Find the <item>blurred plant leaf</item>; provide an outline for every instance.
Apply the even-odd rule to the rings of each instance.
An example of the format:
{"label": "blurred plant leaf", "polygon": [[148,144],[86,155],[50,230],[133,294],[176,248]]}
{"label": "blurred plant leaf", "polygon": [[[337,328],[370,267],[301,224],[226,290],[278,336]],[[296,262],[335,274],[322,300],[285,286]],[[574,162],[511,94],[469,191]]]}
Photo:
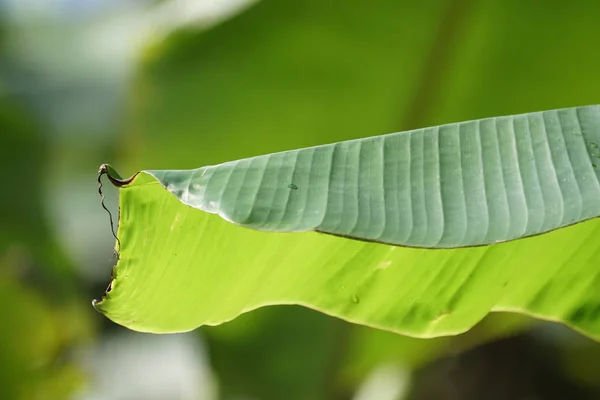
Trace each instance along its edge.
{"label": "blurred plant leaf", "polygon": [[78,298],[74,271],[71,264],[59,247],[44,215],[44,203],[43,182],[47,146],[40,131],[41,127],[32,115],[22,98],[9,96],[0,98],[0,158],[4,164],[0,177],[5,188],[18,188],[18,190],[4,190],[0,199],[0,297],[3,304],[9,305],[4,312],[5,321],[0,328],[0,399],[67,398],[83,383],[84,376],[69,356],[69,352],[77,345],[88,340],[91,335],[88,315]]}
{"label": "blurred plant leaf", "polygon": [[65,355],[65,350],[75,343],[85,341],[89,334],[85,315],[78,314],[81,310],[55,307],[49,306],[35,290],[16,280],[12,274],[7,273],[20,263],[22,254],[11,252],[0,259],[0,301],[11,306],[4,310],[5,323],[0,328],[0,379],[3,383],[0,387],[0,399],[24,399],[41,398],[64,399],[69,398],[84,382],[83,374],[69,357]]}
{"label": "blurred plant leaf", "polygon": [[337,377],[340,359],[340,335],[346,327],[346,323],[305,308],[285,306],[287,307],[267,307],[242,315],[229,323],[204,329],[203,335],[210,343],[210,354],[214,367],[219,373],[221,398],[228,399],[243,397],[251,394],[261,399],[279,399],[283,398],[292,400],[334,398],[328,394],[337,388]]}
{"label": "blurred plant leaf", "polygon": [[134,110],[130,123],[126,161],[134,168],[152,161],[155,169],[172,168],[175,160],[178,168],[191,168],[259,154],[396,131],[409,104],[423,61],[434,38],[443,1],[427,0],[420,4],[382,0],[370,5],[358,2],[308,0],[299,2],[260,1],[251,8],[206,32],[182,31],[173,34],[163,43],[155,44],[146,54],[146,64],[138,75],[133,101]]}
{"label": "blurred plant leaf", "polygon": [[484,343],[502,337],[513,336],[527,329],[536,321],[532,318],[520,314],[508,313],[492,313],[465,334],[452,337],[441,337],[426,339],[417,338],[399,335],[390,332],[359,326],[354,327],[341,368],[339,379],[339,386],[351,388],[371,371],[379,365],[394,363],[413,369],[422,367],[428,363],[445,354],[456,354]]}
{"label": "blurred plant leaf", "polygon": [[0,257],[14,246],[26,247],[32,258],[28,264],[19,267],[32,274],[31,278],[36,280],[44,286],[55,285],[56,292],[62,295],[73,294],[74,285],[74,272],[69,261],[58,246],[44,216],[43,194],[43,183],[47,144],[40,132],[41,127],[20,98],[16,97],[4,97],[0,101],[0,159],[7,165],[0,173],[0,179],[7,188],[19,188],[19,190],[6,190],[0,198]]}

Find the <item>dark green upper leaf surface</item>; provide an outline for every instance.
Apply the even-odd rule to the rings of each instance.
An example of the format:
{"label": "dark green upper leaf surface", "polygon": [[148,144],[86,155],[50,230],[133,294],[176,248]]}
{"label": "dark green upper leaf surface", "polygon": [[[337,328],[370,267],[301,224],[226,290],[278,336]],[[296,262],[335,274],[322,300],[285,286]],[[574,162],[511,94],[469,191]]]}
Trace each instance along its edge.
{"label": "dark green upper leaf surface", "polygon": [[353,238],[414,247],[459,247],[490,244],[543,233],[600,215],[600,106],[589,106],[472,121],[255,157],[194,170],[176,171],[150,171],[171,193],[190,206],[218,215],[231,222],[258,230],[289,232],[314,230]]}

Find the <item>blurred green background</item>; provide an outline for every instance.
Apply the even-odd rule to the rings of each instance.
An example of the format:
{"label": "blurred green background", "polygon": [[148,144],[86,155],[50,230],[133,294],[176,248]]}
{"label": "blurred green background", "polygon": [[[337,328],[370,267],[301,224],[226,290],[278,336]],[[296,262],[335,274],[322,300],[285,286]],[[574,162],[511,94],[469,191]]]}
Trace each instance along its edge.
{"label": "blurred green background", "polygon": [[[101,209],[96,180],[98,165],[108,161],[126,175],[141,169],[193,168],[253,155],[469,119],[598,103],[600,88],[600,1],[445,0],[400,1],[282,0],[245,1],[241,0],[0,0],[0,299],[3,311],[0,326],[0,399],[390,399],[600,399],[600,345],[560,325],[511,314],[493,314],[465,335],[427,340],[414,339],[349,324],[297,306],[270,307],[246,314],[229,323],[185,334],[162,336],[139,334],[111,323],[92,309],[90,300],[102,296],[114,263],[108,215]],[[117,212],[116,191],[106,187],[108,207]]]}

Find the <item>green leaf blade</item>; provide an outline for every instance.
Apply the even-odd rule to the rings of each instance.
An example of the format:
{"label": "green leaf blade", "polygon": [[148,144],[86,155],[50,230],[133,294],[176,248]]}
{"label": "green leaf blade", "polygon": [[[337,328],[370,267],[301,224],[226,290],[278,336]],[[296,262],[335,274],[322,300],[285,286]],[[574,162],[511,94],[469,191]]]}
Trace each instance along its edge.
{"label": "green leaf blade", "polygon": [[[600,126],[600,107],[592,106],[455,124],[256,157],[193,170],[140,172],[126,181],[112,175],[111,181],[121,188],[121,211],[118,235],[122,246],[110,289],[95,307],[114,321],[136,330],[161,333],[187,331],[202,325],[217,325],[258,307],[279,304],[298,304],[357,323],[418,337],[429,337],[462,333],[493,311],[515,311],[564,323],[592,337],[600,338],[600,252],[594,242],[600,232],[600,220],[567,226],[599,215],[598,172],[590,167]],[[456,245],[467,246],[532,236],[521,240],[478,247],[430,250],[369,243],[387,234],[404,245],[414,244],[436,246]],[[345,239],[347,232],[364,241]],[[332,235],[318,234],[324,226]],[[390,224],[391,217],[406,224]]]}

